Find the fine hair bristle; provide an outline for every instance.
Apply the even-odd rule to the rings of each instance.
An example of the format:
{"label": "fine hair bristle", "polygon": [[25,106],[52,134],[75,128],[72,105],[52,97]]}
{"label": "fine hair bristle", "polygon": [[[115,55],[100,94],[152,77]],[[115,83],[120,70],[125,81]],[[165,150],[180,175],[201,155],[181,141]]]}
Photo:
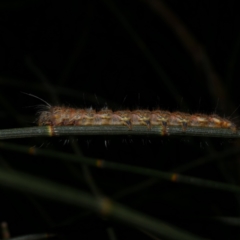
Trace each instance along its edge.
{"label": "fine hair bristle", "polygon": [[22,93],[35,98],[38,99],[44,103],[49,107],[51,107],[51,105],[46,101],[39,97],[38,97],[35,95],[28,93],[22,92]]}

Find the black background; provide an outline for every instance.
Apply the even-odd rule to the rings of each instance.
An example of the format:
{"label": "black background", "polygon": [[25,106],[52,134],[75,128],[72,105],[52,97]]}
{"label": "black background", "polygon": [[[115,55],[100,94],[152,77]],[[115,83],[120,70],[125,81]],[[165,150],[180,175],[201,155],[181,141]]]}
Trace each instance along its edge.
{"label": "black background", "polygon": [[[113,0],[91,1],[10,1],[0,1],[0,117],[2,129],[34,126],[39,105],[43,104],[39,99],[23,94],[22,92],[33,94],[53,105],[57,104],[67,106],[101,108],[107,106],[113,109],[135,109],[142,108],[186,111],[191,113],[198,112],[209,114],[214,113],[234,119],[238,124],[239,87],[239,50],[240,36],[239,25],[240,19],[237,1],[166,1],[165,3],[176,17],[180,20],[197,44],[184,43],[176,32],[151,5],[156,1],[121,1]],[[121,197],[117,201],[144,213],[155,217],[201,236],[211,239],[222,237],[233,239],[239,237],[238,227],[226,224],[221,224],[214,218],[223,217],[239,217],[240,207],[239,197],[235,194],[184,184],[165,182],[157,182]],[[13,236],[42,232],[54,232],[68,236],[71,232],[76,237],[94,238],[99,235],[107,238],[107,229],[112,226],[118,239],[126,239],[127,237],[148,238],[145,234],[120,223],[102,219],[94,215],[84,215],[85,210],[80,210],[70,206],[31,196],[31,201],[22,193],[1,187],[1,206],[0,221],[7,221]],[[201,157],[206,157],[214,152],[223,151],[238,145],[236,140],[175,137],[164,138],[138,137],[79,137],[75,140],[85,156],[100,158],[110,161],[167,171],[190,162]],[[80,166],[65,162],[0,149],[1,167],[8,167],[57,182],[67,184],[85,191],[90,191],[83,178]],[[215,161],[188,171],[186,175],[235,184],[239,184],[239,174],[238,155],[221,161]],[[111,197],[129,187],[148,180],[147,178],[121,172],[91,168],[91,173],[99,189],[106,195]],[[65,138],[33,138],[20,140],[4,140],[27,146],[74,153],[71,144],[65,144]],[[66,168],[66,164],[80,173],[77,178]],[[189,52],[188,47],[195,50]]]}

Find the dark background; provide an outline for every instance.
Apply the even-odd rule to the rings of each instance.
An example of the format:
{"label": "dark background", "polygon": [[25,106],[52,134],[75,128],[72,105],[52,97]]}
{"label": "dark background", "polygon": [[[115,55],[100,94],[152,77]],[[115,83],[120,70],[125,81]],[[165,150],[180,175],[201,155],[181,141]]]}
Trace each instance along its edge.
{"label": "dark background", "polygon": [[[238,124],[239,88],[239,59],[240,38],[239,25],[240,19],[237,1],[164,1],[170,12],[155,4],[159,1],[121,1],[113,0],[91,1],[9,1],[0,1],[0,111],[1,129],[35,126],[36,114],[42,102],[21,92],[33,94],[51,104],[86,108],[91,106],[98,109],[107,106],[113,109],[135,109],[140,108],[174,110],[190,112],[213,113],[228,117]],[[219,222],[220,217],[236,217],[237,223],[240,212],[239,195],[192,185],[167,182],[155,182],[139,189],[133,187],[149,179],[133,174],[126,174],[121,172],[91,168],[91,173],[99,189],[110,198],[123,192],[130,186],[137,190],[121,195],[116,201],[190,232],[212,239],[223,237],[236,240],[239,236],[238,226]],[[108,237],[107,230],[112,226],[118,239],[135,238],[149,238],[143,233],[128,226],[90,214],[70,206],[31,196],[31,200],[22,193],[1,187],[0,191],[1,203],[0,222],[7,220],[12,236],[41,232],[56,232],[66,237],[72,234],[76,237],[94,238],[98,236]],[[175,137],[162,138],[140,137],[102,137],[78,137],[75,141],[85,156],[100,158],[110,161],[168,171],[215,152],[223,152],[238,145],[236,140]],[[1,149],[0,158],[1,166],[10,168],[76,187],[84,191],[90,191],[82,175],[81,167],[75,164],[20,153]],[[239,174],[238,155],[219,161],[205,164],[187,171],[186,175],[239,185]],[[65,138],[32,138],[27,139],[3,141],[27,146],[74,153],[71,143],[65,145]],[[79,172],[77,179],[67,167],[66,164]]]}

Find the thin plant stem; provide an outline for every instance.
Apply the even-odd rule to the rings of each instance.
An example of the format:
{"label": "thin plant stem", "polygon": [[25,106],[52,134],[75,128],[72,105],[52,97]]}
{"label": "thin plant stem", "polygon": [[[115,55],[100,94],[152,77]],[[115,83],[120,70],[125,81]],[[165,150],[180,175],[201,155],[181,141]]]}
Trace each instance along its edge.
{"label": "thin plant stem", "polygon": [[0,130],[0,139],[13,139],[18,138],[41,137],[64,136],[77,136],[112,135],[127,135],[125,136],[134,135],[159,136],[169,135],[172,136],[199,136],[210,137],[233,138],[240,138],[240,130],[235,132],[230,129],[219,128],[197,127],[188,127],[187,129],[183,130],[181,126],[169,126],[165,132],[162,126],[153,126],[150,130],[145,126],[134,126],[131,130],[124,126],[62,126],[58,127],[46,126],[42,126],[40,127],[34,127],[20,128],[6,129]]}

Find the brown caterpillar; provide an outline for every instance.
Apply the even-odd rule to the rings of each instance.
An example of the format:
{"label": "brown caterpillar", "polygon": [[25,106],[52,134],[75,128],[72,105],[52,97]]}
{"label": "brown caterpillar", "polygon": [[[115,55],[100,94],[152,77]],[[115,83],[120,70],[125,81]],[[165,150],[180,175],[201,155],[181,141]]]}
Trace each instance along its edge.
{"label": "brown caterpillar", "polygon": [[73,108],[56,106],[52,106],[48,104],[47,110],[40,112],[38,120],[38,125],[41,126],[47,125],[54,126],[65,126],[108,125],[120,125],[127,126],[131,130],[133,126],[141,125],[146,126],[149,130],[153,126],[162,126],[165,133],[168,126],[181,126],[184,132],[189,127],[194,127],[217,128],[231,129],[234,133],[238,130],[235,124],[229,120],[214,114],[213,115],[199,114],[190,114],[182,112],[173,112],[158,110],[151,111],[149,110],[137,110],[131,111],[129,110],[113,111],[109,109],[104,109],[97,111],[91,108],[87,109],[77,109]]}

